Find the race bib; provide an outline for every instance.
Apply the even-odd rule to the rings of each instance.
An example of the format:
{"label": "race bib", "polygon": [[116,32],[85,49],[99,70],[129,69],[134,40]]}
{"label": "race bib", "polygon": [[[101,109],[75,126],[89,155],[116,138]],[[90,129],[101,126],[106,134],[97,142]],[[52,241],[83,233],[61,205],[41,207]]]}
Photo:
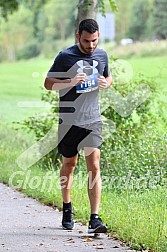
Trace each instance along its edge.
{"label": "race bib", "polygon": [[84,93],[93,91],[97,89],[98,89],[98,74],[91,74],[93,75],[88,75],[86,78],[85,82],[82,83],[76,86],[76,92],[79,93]]}

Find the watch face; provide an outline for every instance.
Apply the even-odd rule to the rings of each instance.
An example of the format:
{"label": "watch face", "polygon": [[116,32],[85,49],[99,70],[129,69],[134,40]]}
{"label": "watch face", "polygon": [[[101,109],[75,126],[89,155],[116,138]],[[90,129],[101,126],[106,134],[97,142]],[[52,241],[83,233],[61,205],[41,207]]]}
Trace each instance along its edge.
{"label": "watch face", "polygon": [[87,75],[85,82],[82,83],[76,86],[76,92],[79,93],[84,93],[93,91],[97,89],[98,89],[98,74],[90,74],[92,75]]}

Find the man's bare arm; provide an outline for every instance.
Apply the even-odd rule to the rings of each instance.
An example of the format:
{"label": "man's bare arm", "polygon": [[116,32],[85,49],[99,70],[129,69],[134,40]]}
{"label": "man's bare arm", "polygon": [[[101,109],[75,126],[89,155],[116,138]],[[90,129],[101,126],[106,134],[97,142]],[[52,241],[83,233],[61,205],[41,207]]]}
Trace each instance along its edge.
{"label": "man's bare arm", "polygon": [[46,77],[44,84],[45,88],[48,90],[60,90],[71,87],[75,86],[79,84],[80,84],[85,81],[86,75],[85,73],[79,73],[81,74],[77,74],[74,78],[62,80],[55,78]]}

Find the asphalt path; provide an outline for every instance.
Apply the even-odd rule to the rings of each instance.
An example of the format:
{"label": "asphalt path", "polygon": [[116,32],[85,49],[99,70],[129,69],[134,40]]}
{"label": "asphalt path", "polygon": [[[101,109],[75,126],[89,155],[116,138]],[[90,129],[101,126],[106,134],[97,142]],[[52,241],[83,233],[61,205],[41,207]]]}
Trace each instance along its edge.
{"label": "asphalt path", "polygon": [[79,252],[96,251],[101,250],[105,252],[133,252],[119,242],[105,234],[101,234],[100,237],[95,238],[93,235],[88,235],[87,231],[87,227],[80,223],[76,223],[75,230],[69,231],[61,229],[61,219],[62,213],[55,209],[41,204],[37,201],[5,185],[0,183],[0,252],[10,251],[13,252],[64,252],[75,251]]}

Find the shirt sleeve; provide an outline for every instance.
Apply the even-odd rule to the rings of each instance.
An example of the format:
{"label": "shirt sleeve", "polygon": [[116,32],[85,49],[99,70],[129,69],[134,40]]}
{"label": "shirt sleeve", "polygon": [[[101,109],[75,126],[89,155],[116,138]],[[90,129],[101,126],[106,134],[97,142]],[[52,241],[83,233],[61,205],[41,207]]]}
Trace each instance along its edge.
{"label": "shirt sleeve", "polygon": [[62,72],[63,74],[64,70],[63,57],[63,56],[62,52],[60,52],[55,59],[54,62],[51,67],[50,70],[49,69],[47,76],[49,77],[62,79],[60,78],[64,76],[60,76],[62,75],[57,73]]}
{"label": "shirt sleeve", "polygon": [[111,75],[110,72],[110,70],[108,62],[108,57],[106,52],[105,57],[105,67],[103,73],[103,75],[105,78]]}

